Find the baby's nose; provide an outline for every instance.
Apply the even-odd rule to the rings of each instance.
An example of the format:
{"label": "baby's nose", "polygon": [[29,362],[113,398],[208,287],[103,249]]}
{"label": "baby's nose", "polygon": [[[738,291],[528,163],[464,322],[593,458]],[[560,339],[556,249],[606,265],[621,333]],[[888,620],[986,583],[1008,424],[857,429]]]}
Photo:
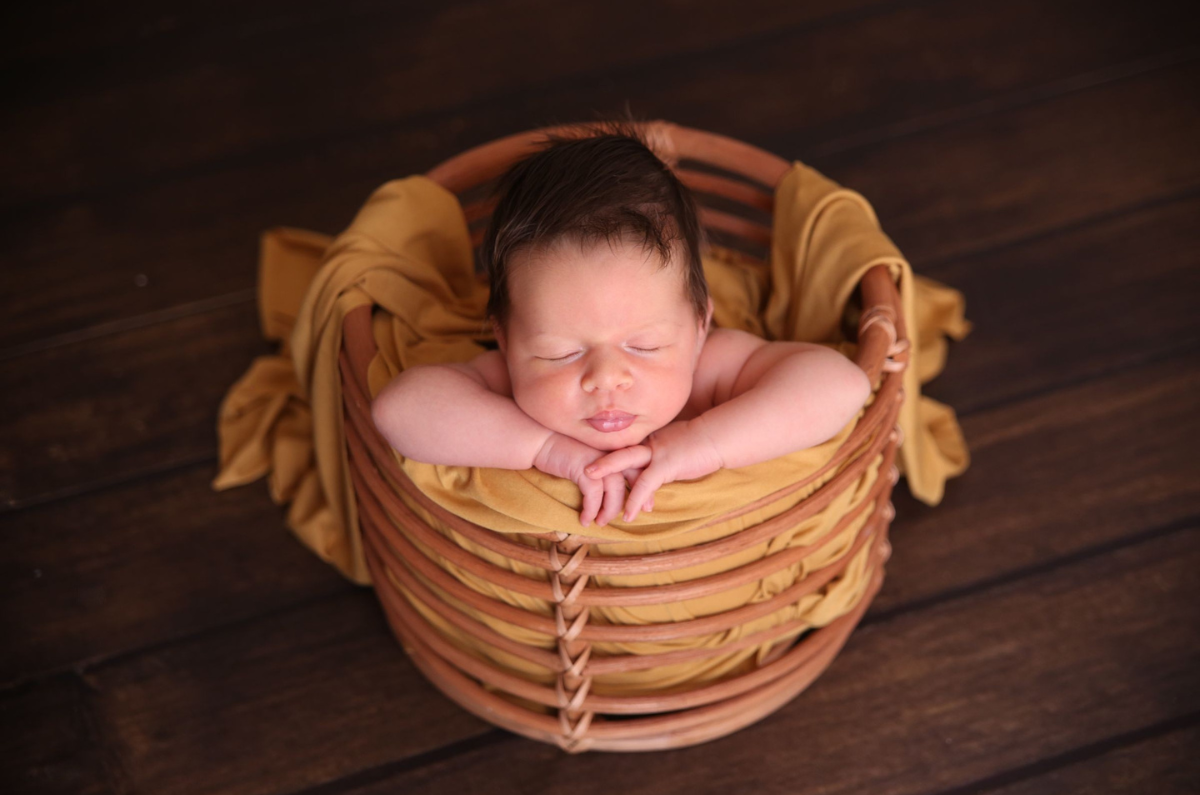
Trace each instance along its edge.
{"label": "baby's nose", "polygon": [[592,356],[582,381],[583,388],[589,393],[599,390],[607,391],[625,389],[632,385],[632,375],[619,356],[607,354],[599,354]]}

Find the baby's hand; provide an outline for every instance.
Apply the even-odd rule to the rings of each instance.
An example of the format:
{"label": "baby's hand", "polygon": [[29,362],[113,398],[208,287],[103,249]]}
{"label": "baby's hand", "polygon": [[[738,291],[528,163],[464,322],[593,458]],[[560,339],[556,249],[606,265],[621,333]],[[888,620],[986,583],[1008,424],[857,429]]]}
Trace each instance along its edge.
{"label": "baby's hand", "polygon": [[588,475],[595,478],[606,478],[626,470],[644,467],[625,502],[624,520],[630,522],[647,506],[652,506],[654,492],[662,485],[679,480],[695,479],[719,470],[724,464],[719,452],[703,428],[702,417],[693,420],[671,423],[647,437],[645,444],[633,446],[611,452],[584,470]]}
{"label": "baby's hand", "polygon": [[583,497],[580,518],[581,525],[587,528],[594,519],[600,525],[605,525],[619,514],[625,499],[625,477],[619,472],[593,477],[585,473],[586,467],[604,456],[604,453],[563,434],[553,433],[547,440],[535,458],[534,466],[541,471],[573,481],[579,488]]}

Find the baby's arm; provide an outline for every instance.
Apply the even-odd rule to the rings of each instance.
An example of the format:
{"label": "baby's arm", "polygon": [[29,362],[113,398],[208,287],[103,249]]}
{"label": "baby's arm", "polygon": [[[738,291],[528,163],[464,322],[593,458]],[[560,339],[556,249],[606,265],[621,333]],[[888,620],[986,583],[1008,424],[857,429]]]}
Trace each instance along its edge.
{"label": "baby's arm", "polygon": [[694,420],[712,441],[726,467],[746,466],[821,444],[837,434],[858,413],[872,391],[867,375],[844,355],[823,346],[796,342],[767,342],[746,332],[728,331],[716,340],[709,364],[718,373],[711,407]]}
{"label": "baby's arm", "polygon": [[872,390],[864,372],[844,356],[820,345],[793,342],[769,342],[744,332],[718,329],[710,335],[698,365],[692,404],[702,412],[695,419],[672,423],[650,436],[645,444],[614,452],[586,470],[594,477],[605,477],[610,471],[646,466],[626,501],[625,519],[630,522],[654,491],[664,483],[700,477],[723,467],[747,466],[820,444],[836,435],[860,410]]}
{"label": "baby's arm", "polygon": [[585,467],[604,454],[583,443],[547,429],[524,413],[512,399],[506,367],[498,352],[488,352],[469,363],[419,366],[403,371],[380,391],[372,403],[372,416],[377,428],[391,446],[407,458],[427,463],[523,470],[531,467],[576,482],[583,496],[580,520],[585,527],[594,519],[604,525],[618,514],[625,497],[624,477],[619,473],[595,479],[584,474]]}

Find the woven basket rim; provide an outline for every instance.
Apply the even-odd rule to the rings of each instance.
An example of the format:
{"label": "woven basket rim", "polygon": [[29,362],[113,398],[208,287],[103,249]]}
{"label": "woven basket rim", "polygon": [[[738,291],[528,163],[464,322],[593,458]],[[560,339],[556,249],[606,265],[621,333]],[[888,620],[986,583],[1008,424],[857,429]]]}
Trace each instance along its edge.
{"label": "woven basket rim", "polygon": [[[591,547],[611,541],[569,533],[529,533],[538,545],[520,543],[445,510],[414,486],[371,421],[367,371],[376,354],[369,304],[346,313],[340,355],[348,466],[358,504],[364,552],[380,601],[394,633],[429,680],[464,708],[509,730],[569,750],[649,750],[702,743],[753,723],[796,696],[829,665],[879,589],[889,552],[890,495],[898,475],[894,463],[901,438],[895,425],[903,398],[902,375],[908,361],[908,341],[898,291],[886,265],[876,265],[860,281],[863,308],[854,360],[871,380],[875,400],[823,468],[781,490],[711,521],[725,521],[780,500],[839,466],[833,477],[779,516],[708,543],[646,555],[589,557]],[[727,630],[778,610],[832,582],[859,553],[868,556],[867,588],[848,612],[792,642],[793,627],[777,625],[753,637],[777,644],[754,672],[679,693],[644,696],[602,696],[589,693],[593,676],[708,658],[731,649],[700,647],[654,655],[593,656],[591,644],[686,638]],[[792,163],[741,141],[656,120],[644,126],[655,147],[689,184],[756,210],[774,211],[773,190]],[[589,610],[607,605],[659,604],[702,597],[758,580],[811,555],[865,513],[850,550],[771,599],[684,622],[630,626],[588,623]],[[874,487],[821,538],[715,575],[652,588],[588,587],[593,576],[666,572],[717,560],[772,539],[820,510],[879,461]],[[457,195],[499,174],[547,131],[580,128],[578,124],[521,132],[472,148],[439,164],[426,175]],[[414,599],[476,640],[541,666],[556,678],[554,689],[519,678],[451,644],[411,603]],[[549,618],[473,591],[426,555],[424,548],[499,587],[540,600],[552,610]],[[414,505],[479,547],[546,572],[545,581],[495,566],[420,519]],[[502,635],[443,599],[438,589],[482,615],[549,636],[557,650],[528,646]],[[701,222],[753,242],[762,239],[761,223],[709,210]],[[526,708],[485,688],[484,684],[557,711],[557,718]],[[478,201],[463,208],[472,223],[484,219],[491,208]],[[739,181],[680,164],[699,163],[741,176]],[[606,723],[604,714],[646,716]]]}

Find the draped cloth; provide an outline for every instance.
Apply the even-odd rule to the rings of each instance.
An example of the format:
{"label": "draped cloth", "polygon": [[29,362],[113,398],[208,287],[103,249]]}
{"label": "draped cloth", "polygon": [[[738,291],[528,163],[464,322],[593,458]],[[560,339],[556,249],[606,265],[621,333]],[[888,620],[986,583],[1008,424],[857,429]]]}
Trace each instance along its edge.
{"label": "draped cloth", "polygon": [[[335,238],[287,227],[268,230],[262,237],[258,293],[261,326],[266,339],[280,342],[279,354],[258,358],[230,389],[219,412],[220,468],[212,486],[219,491],[267,476],[272,499],[288,508],[287,523],[299,539],[355,583],[370,584],[347,460],[338,356],[345,314],[363,304],[372,306],[372,330],[378,351],[367,372],[371,397],[402,369],[424,363],[467,361],[485,350],[493,335],[484,316],[488,285],[476,275],[468,226],[456,196],[423,175],[388,182],[374,192],[346,230]],[[944,481],[967,468],[968,452],[952,409],[921,394],[920,387],[943,369],[948,337],[961,340],[969,331],[961,293],[914,274],[864,199],[797,161],[776,187],[772,247],[766,264],[714,245],[703,259],[719,327],[741,328],[769,339],[821,342],[852,356],[855,347],[843,330],[856,286],[870,267],[884,263],[895,277],[912,344],[898,423],[904,435],[897,462],[914,496],[932,506],[942,500]],[[837,474],[837,469],[792,495],[729,521],[713,523],[714,518],[773,494],[821,467],[853,430],[858,418],[826,443],[770,461],[663,486],[655,495],[655,512],[586,529],[586,535],[611,542],[593,546],[594,554],[649,554],[721,538],[775,516],[803,499]],[[423,464],[393,453],[406,475],[434,502],[463,518],[502,534],[579,532],[580,493],[574,483],[540,472]],[[612,624],[687,620],[767,598],[846,553],[869,511],[833,541],[785,572],[702,599],[633,609],[615,608],[593,611],[594,620]],[[790,546],[811,543],[870,492],[879,468],[870,466],[861,478],[818,515],[779,537],[714,564],[651,575],[596,578],[601,586],[668,584],[733,568]],[[687,643],[714,644],[800,616],[820,627],[852,609],[866,590],[867,557],[864,552],[831,586],[760,622]],[[722,676],[767,651],[753,648],[744,653],[704,661],[704,670],[634,672],[596,685],[634,693]],[[465,647],[535,679],[543,676],[528,663],[496,650],[487,651],[418,603],[424,618]],[[500,588],[455,567],[426,548],[425,553],[480,593],[544,614],[540,600]],[[413,502],[411,508],[436,529],[485,560],[543,580],[547,573],[500,557],[460,537]],[[554,641],[456,605],[504,634],[550,648]],[[601,653],[666,651],[682,645],[664,644],[595,644]]]}

